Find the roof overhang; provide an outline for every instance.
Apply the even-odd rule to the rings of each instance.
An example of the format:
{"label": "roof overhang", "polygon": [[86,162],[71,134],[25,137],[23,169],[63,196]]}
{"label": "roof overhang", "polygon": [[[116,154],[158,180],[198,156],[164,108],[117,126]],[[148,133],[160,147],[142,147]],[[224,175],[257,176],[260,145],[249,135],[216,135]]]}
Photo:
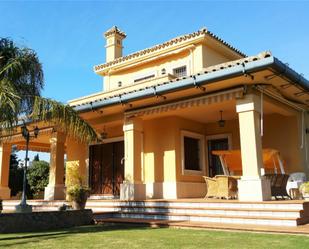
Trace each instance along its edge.
{"label": "roof overhang", "polygon": [[[274,85],[283,92],[288,90],[287,84],[295,89],[286,95],[293,101],[298,102],[304,105],[308,105],[309,101],[309,81],[275,57],[268,54],[266,57],[250,61],[245,60],[241,63],[228,67],[187,77],[173,82],[167,82],[159,85],[125,93],[105,99],[101,99],[83,104],[74,106],[74,109],[80,113],[83,113],[113,106],[126,104],[157,96],[167,96],[177,92],[195,88],[206,87],[206,91],[211,89],[211,85],[214,83],[218,84],[221,82],[237,78],[242,77],[242,84],[269,84]],[[263,77],[255,77],[256,75],[261,74],[261,76],[263,71]],[[227,88],[227,85],[222,84],[222,88]],[[228,85],[232,87],[234,83],[232,82]]]}

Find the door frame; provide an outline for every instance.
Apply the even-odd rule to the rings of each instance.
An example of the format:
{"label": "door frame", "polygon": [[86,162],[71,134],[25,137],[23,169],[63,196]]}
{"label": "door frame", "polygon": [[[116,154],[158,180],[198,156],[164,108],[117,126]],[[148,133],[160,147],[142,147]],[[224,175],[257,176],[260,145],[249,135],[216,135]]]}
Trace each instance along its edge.
{"label": "door frame", "polygon": [[206,171],[207,176],[209,176],[209,160],[208,153],[209,155],[208,145],[208,141],[220,139],[228,139],[228,149],[231,150],[232,150],[232,133],[221,133],[223,134],[207,135],[205,140],[206,146],[206,160],[207,164]]}
{"label": "door frame", "polygon": [[102,142],[94,143],[89,144],[91,145],[97,145],[110,143],[124,141],[124,136],[116,136],[118,137],[114,137],[103,139],[103,141]]}
{"label": "door frame", "polygon": [[[88,175],[88,186],[91,187],[92,168],[91,167],[90,150],[90,146],[98,145],[107,144],[124,141],[124,136],[119,136],[117,137],[113,137],[104,139],[104,141],[96,143],[91,143],[88,147],[89,162]],[[95,195],[97,194],[92,194]]]}

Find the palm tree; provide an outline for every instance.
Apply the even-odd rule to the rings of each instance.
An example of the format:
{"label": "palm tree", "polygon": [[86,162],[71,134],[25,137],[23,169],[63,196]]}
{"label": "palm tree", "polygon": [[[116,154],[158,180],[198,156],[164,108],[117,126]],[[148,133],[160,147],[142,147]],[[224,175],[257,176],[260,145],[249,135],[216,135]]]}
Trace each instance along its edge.
{"label": "palm tree", "polygon": [[53,100],[41,97],[40,94],[44,86],[44,81],[42,65],[39,61],[37,54],[31,49],[24,47],[18,47],[11,39],[5,38],[0,38],[0,135],[12,131],[19,121],[21,117],[35,122],[44,121],[55,123],[57,126],[68,134],[74,136],[80,140],[89,142],[94,140],[98,137],[90,125],[80,118],[73,108],[69,106]]}

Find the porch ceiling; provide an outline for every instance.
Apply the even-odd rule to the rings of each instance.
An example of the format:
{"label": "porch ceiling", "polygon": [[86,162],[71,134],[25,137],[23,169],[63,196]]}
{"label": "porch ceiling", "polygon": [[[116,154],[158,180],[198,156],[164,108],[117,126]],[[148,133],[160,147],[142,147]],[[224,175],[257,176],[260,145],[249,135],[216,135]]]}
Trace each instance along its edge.
{"label": "porch ceiling", "polygon": [[[41,152],[50,152],[50,140],[52,133],[55,129],[53,127],[49,127],[45,128],[41,126],[40,125],[40,130],[37,138],[32,137],[30,141],[29,142],[29,149],[30,151]],[[5,142],[16,146],[18,150],[25,150],[26,148],[26,142],[19,129],[18,130],[14,135],[10,136],[7,137],[9,138],[2,138]],[[32,126],[28,128],[31,131],[33,127]],[[66,143],[65,145],[65,152],[66,150]],[[32,132],[31,135],[33,135]]]}

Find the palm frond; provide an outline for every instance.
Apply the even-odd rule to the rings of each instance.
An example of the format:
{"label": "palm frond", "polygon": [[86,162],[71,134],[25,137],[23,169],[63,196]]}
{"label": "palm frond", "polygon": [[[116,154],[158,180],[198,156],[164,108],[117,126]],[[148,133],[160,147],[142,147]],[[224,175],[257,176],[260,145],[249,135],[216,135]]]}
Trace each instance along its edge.
{"label": "palm frond", "polygon": [[20,106],[20,101],[21,97],[16,94],[16,90],[13,84],[5,78],[1,80],[0,81],[0,132],[5,129],[8,130],[12,129],[13,125],[18,121],[18,117]]}
{"label": "palm frond", "polygon": [[45,121],[55,123],[59,127],[65,132],[78,140],[87,142],[91,142],[97,140],[97,134],[90,125],[80,118],[74,109],[68,105],[65,105],[61,103],[47,98],[43,98],[36,95],[34,102],[33,111],[31,115],[31,119],[37,121]]}
{"label": "palm frond", "polygon": [[9,39],[3,37],[0,41],[0,80],[5,79],[9,81],[14,85],[16,93],[23,96],[20,101],[20,107],[22,111],[28,114],[31,113],[34,101],[34,98],[31,96],[39,96],[42,89],[44,85],[44,79],[42,66],[36,53],[32,49],[26,48],[21,48],[15,45],[15,43]]}

